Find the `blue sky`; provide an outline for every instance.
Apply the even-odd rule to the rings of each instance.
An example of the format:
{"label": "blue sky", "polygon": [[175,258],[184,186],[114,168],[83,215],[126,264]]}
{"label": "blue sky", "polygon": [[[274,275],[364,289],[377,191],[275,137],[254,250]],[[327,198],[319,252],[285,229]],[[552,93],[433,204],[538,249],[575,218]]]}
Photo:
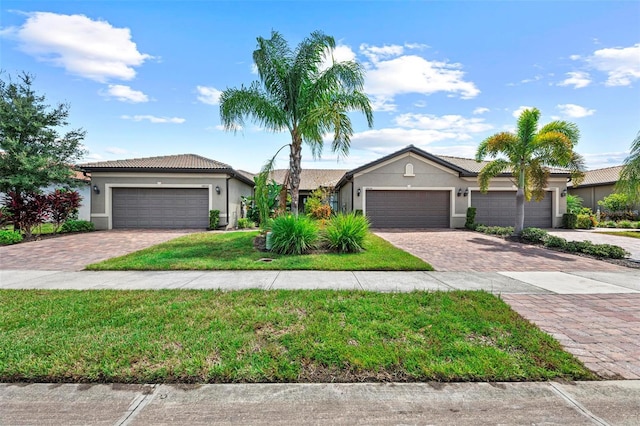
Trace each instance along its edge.
{"label": "blue sky", "polygon": [[[640,1],[541,2],[293,1],[3,1],[0,5],[0,62],[5,78],[26,71],[36,76],[35,87],[50,103],[67,102],[71,105],[70,126],[86,129],[87,161],[94,161],[186,153],[194,153],[254,172],[288,140],[288,133],[270,133],[250,124],[236,134],[221,131],[218,101],[219,91],[258,79],[251,66],[257,36],[269,37],[271,30],[277,30],[294,46],[313,30],[321,30],[337,39],[336,59],[356,59],[367,68],[365,89],[375,107],[374,129],[367,129],[362,115],[353,115],[354,131],[350,156],[340,159],[326,149],[320,161],[314,161],[309,150],[303,151],[303,167],[350,169],[412,144],[434,154],[472,157],[479,142],[493,133],[513,129],[519,109],[536,106],[542,111],[542,124],[557,118],[576,122],[583,134],[576,150],[585,156],[589,169],[621,164],[640,127]],[[276,166],[287,167],[286,153]]]}

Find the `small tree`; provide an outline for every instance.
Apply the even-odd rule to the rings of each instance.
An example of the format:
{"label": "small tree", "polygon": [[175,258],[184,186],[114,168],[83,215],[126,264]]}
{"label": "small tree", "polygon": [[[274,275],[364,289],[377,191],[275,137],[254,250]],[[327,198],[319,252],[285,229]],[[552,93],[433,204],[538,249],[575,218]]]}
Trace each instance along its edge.
{"label": "small tree", "polygon": [[12,218],[14,225],[16,231],[22,230],[26,239],[31,238],[33,229],[47,220],[49,216],[49,203],[47,196],[37,193],[20,193],[11,191],[6,195],[5,201]]}
{"label": "small tree", "polygon": [[269,173],[263,170],[261,173],[254,177],[255,187],[255,193],[253,200],[255,203],[255,207],[258,211],[260,226],[264,231],[267,228],[269,220],[276,210],[278,203],[278,197],[281,191],[281,185],[279,185],[274,181],[268,179]]}
{"label": "small tree", "polygon": [[308,197],[305,206],[305,214],[315,219],[327,219],[331,216],[332,210],[329,204],[330,191],[326,188],[318,188],[312,192],[310,197]]}
{"label": "small tree", "polygon": [[[68,126],[69,105],[60,103],[53,108],[46,104],[45,97],[36,94],[32,87],[33,77],[25,73],[20,75],[17,82],[0,80],[0,161],[0,192],[16,194],[18,200],[35,200],[34,195],[43,188],[52,184],[68,187],[75,187],[79,183],[75,180],[71,165],[77,162],[85,153],[81,143],[86,134],[82,129],[71,130],[61,135],[57,128]],[[13,224],[19,230],[21,214],[14,214],[14,218],[19,221]],[[31,213],[23,212],[27,216]]]}
{"label": "small tree", "polygon": [[48,206],[50,211],[49,218],[52,222],[54,226],[54,233],[57,233],[64,222],[71,218],[78,209],[82,198],[77,191],[73,191],[62,189],[56,189],[55,191],[47,195]]}
{"label": "small tree", "polygon": [[625,193],[613,193],[603,199],[598,201],[598,205],[602,207],[602,213],[607,219],[614,220],[633,219],[633,211],[632,213],[633,204],[630,200],[630,197]]}

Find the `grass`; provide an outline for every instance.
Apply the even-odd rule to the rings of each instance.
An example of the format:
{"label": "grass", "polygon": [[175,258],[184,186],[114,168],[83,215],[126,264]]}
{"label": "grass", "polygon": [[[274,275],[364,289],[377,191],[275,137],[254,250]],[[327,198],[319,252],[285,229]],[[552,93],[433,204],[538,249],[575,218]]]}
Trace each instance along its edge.
{"label": "grass", "polygon": [[[43,223],[39,225],[35,227],[34,227],[32,232],[34,236],[36,235],[40,235],[53,234],[54,229],[52,223]],[[13,225],[7,225],[4,229],[10,230],[14,229]]]}
{"label": "grass", "polygon": [[635,238],[640,238],[640,231],[622,231],[618,232],[597,232],[600,233],[610,235],[621,236]]}
{"label": "grass", "polygon": [[283,382],[436,381],[522,381],[558,379],[576,380],[597,378],[560,347],[559,343],[511,310],[503,301],[485,292],[422,292],[385,294],[359,291],[270,291],[250,290],[233,292],[185,290],[141,291],[76,291],[0,290],[0,381],[57,382],[186,383]]}
{"label": "grass", "polygon": [[[369,234],[365,243],[365,251],[352,254],[327,253],[302,255],[280,255],[275,253],[257,251],[252,242],[259,232],[230,232],[228,233],[206,233],[192,234],[133,253],[87,266],[89,270],[342,270],[434,270],[429,264],[412,255],[405,252],[373,234]],[[260,262],[260,258],[271,258],[272,262]]]}

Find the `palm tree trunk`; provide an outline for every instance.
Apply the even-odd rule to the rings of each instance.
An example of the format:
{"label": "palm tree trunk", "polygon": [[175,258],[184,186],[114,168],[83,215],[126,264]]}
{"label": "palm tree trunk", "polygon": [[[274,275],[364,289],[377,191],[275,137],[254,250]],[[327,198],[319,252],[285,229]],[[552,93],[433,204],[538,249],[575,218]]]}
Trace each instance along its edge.
{"label": "palm tree trunk", "polygon": [[298,200],[299,202],[299,188],[301,177],[301,157],[302,141],[297,137],[295,137],[290,147],[290,182],[289,180],[291,197],[291,210],[294,215],[297,216],[299,211]]}
{"label": "palm tree trunk", "polygon": [[516,221],[514,229],[514,235],[520,236],[522,232],[524,225],[524,216],[525,196],[524,192],[525,182],[525,169],[524,164],[520,163],[520,170],[518,176],[518,186],[516,196]]}
{"label": "palm tree trunk", "polygon": [[523,188],[518,188],[516,195],[516,221],[514,230],[514,234],[519,236],[522,232],[524,224],[524,215],[525,197]]}

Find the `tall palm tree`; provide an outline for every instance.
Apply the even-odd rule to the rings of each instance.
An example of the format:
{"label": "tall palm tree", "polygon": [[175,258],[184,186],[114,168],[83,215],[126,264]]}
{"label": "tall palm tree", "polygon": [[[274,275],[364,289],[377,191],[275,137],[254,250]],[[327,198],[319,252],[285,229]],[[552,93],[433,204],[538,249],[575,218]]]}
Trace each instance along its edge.
{"label": "tall palm tree", "polygon": [[620,174],[620,178],[616,185],[616,190],[626,194],[629,196],[629,201],[633,203],[640,203],[640,133],[639,131],[631,146],[630,155],[625,159],[623,167]]}
{"label": "tall palm tree", "polygon": [[491,179],[502,173],[509,172],[513,174],[517,188],[516,197],[516,213],[514,233],[519,236],[524,226],[524,211],[525,197],[528,201],[533,197],[537,202],[543,198],[549,175],[549,167],[565,168],[570,171],[574,183],[579,183],[583,178],[584,162],[582,157],[573,150],[579,139],[579,128],[573,123],[562,121],[552,121],[538,130],[540,111],[535,108],[524,110],[518,118],[516,132],[503,132],[492,135],[481,142],[476,152],[476,161],[480,162],[488,157],[493,159],[482,168],[479,174],[481,192],[487,192]]}
{"label": "tall palm tree", "polygon": [[373,124],[372,108],[366,95],[362,92],[364,81],[364,69],[354,61],[334,62],[331,54],[335,46],[335,39],[320,32],[314,32],[293,50],[279,33],[274,31],[269,39],[257,37],[257,48],[252,54],[261,81],[254,81],[249,87],[231,88],[224,90],[220,98],[220,112],[222,124],[226,130],[235,130],[244,125],[244,118],[249,117],[267,129],[276,132],[288,130],[291,136],[290,151],[289,178],[291,198],[291,209],[294,214],[298,214],[298,200],[301,170],[301,154],[303,141],[309,146],[315,158],[319,158],[323,149],[325,133],[333,133],[332,151],[344,155],[348,154],[353,130],[348,111],[362,111],[365,115],[370,128]]}

